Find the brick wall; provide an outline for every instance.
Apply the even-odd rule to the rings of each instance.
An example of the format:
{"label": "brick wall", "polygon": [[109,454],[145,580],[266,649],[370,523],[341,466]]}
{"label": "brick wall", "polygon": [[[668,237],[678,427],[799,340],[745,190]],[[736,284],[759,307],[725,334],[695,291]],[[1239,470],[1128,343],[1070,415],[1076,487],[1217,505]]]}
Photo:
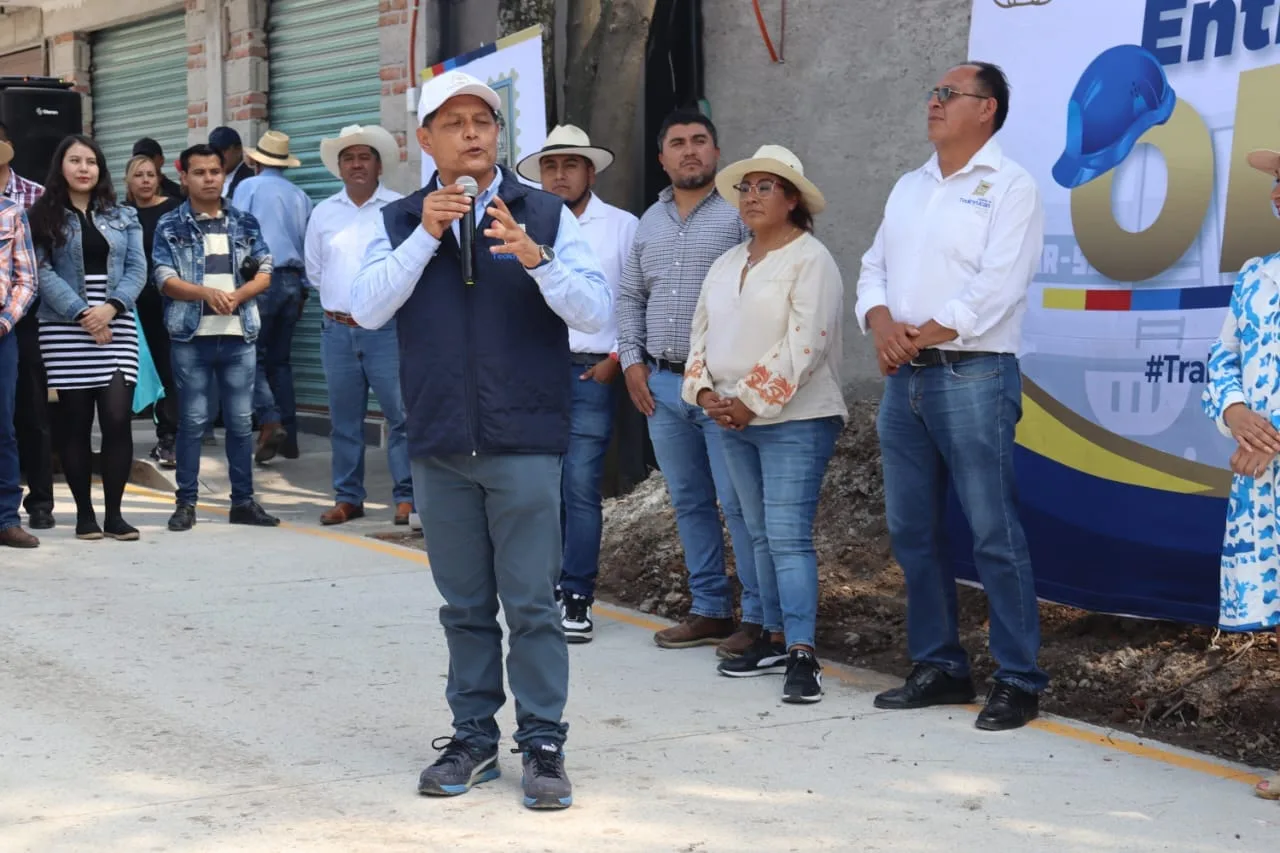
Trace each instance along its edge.
{"label": "brick wall", "polygon": [[267,0],[226,0],[227,38],[224,66],[225,94],[225,123],[238,131],[248,148],[267,130],[268,104],[268,53],[266,40]]}
{"label": "brick wall", "polygon": [[49,75],[74,82],[73,90],[85,95],[82,107],[83,123],[86,130],[92,132],[92,99],[89,95],[91,90],[91,47],[89,34],[82,32],[61,32],[49,37]]}
{"label": "brick wall", "polygon": [[[407,192],[418,189],[421,154],[413,134],[416,113],[410,114],[406,109],[406,92],[417,83],[407,64],[410,39],[410,16],[408,0],[381,0],[379,17],[380,77],[382,86],[381,123],[396,138],[401,150],[401,163],[397,170],[387,170],[386,183],[396,189]],[[420,48],[416,60],[421,67],[423,59]]]}
{"label": "brick wall", "polygon": [[187,115],[188,141],[192,143],[206,139],[208,132],[208,92],[209,58],[205,33],[206,9],[204,0],[185,0],[185,28],[187,47],[187,82],[188,104]]}

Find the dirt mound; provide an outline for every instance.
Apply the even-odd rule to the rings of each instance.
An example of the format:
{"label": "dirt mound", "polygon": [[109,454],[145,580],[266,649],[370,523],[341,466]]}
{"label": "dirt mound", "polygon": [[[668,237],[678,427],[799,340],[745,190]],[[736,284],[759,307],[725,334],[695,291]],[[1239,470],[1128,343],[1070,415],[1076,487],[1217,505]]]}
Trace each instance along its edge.
{"label": "dirt mound", "polygon": [[[1280,675],[1274,635],[1221,635],[1213,629],[1093,614],[1053,604],[1042,604],[1043,665],[1055,680],[1041,706],[1047,711],[1149,736],[1265,767],[1280,766]],[[905,673],[905,592],[901,571],[892,559],[883,511],[883,491],[873,403],[855,404],[826,476],[815,534],[820,570],[819,642],[824,656],[885,672]],[[627,496],[606,503],[599,597],[676,619],[687,611],[689,600],[683,556],[663,478],[657,472]],[[974,657],[975,675],[985,680],[995,668],[986,643],[986,599],[979,590],[960,589],[961,638]]]}

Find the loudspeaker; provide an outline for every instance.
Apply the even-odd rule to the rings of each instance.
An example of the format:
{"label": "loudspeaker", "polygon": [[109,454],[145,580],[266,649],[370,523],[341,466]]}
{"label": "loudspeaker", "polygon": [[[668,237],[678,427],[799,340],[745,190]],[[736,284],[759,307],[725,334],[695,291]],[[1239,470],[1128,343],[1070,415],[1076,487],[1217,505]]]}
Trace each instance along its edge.
{"label": "loudspeaker", "polygon": [[0,78],[0,117],[6,125],[15,150],[12,169],[23,177],[41,183],[45,182],[55,149],[67,135],[82,133],[82,95],[70,90],[70,84],[51,78]]}

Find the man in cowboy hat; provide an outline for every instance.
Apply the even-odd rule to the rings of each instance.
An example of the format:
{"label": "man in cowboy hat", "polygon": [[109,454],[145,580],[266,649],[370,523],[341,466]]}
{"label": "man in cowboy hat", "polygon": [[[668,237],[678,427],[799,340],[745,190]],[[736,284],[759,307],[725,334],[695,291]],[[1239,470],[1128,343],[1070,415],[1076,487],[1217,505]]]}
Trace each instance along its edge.
{"label": "man in cowboy hat", "polygon": [[[605,458],[611,439],[620,368],[617,358],[616,324],[611,317],[605,329],[590,334],[569,328],[570,361],[569,380],[573,395],[569,442],[562,467],[563,551],[560,581],[563,626],[569,642],[590,642],[593,631],[590,609],[593,599],[602,531],[601,489]],[[575,216],[615,292],[638,225],[638,217],[602,201],[593,191],[596,176],[611,165],[615,156],[608,149],[592,145],[587,134],[571,124],[554,127],[541,150],[525,158],[516,166],[517,173],[563,199]]]}
{"label": "man in cowboy hat", "polygon": [[336,505],[321,515],[322,525],[333,525],[364,516],[364,423],[370,387],[375,393],[389,429],[387,455],[393,482],[394,522],[406,526],[413,509],[413,486],[400,384],[397,334],[393,322],[374,330],[361,329],[351,316],[351,288],[386,205],[403,197],[381,184],[380,177],[399,161],[399,145],[384,127],[352,125],[343,128],[336,138],[324,138],[320,145],[320,160],[331,173],[343,181],[344,189],[319,203],[310,218],[305,239],[306,271],[309,285],[318,291],[322,309],[322,357],[328,393],[331,426],[332,474]]}
{"label": "man in cowboy hat", "polygon": [[[504,703],[502,630],[496,618],[501,604],[510,633],[507,675],[516,700],[517,742],[523,754],[524,804],[531,808],[565,808],[573,801],[561,751],[568,730],[562,719],[568,688],[568,652],[554,589],[560,566],[560,460],[568,445],[571,398],[564,374],[569,362],[568,327],[592,334],[604,328],[613,308],[610,288],[576,218],[559,197],[528,187],[497,163],[501,100],[489,86],[462,72],[450,71],[432,78],[422,89],[417,141],[439,169],[425,188],[382,209],[382,220],[352,290],[352,313],[363,328],[380,328],[395,317],[400,335],[402,388],[408,411],[409,451],[433,579],[445,602],[440,614],[451,654],[446,695],[454,716],[454,733],[441,748],[441,757],[419,777],[420,793],[452,796],[499,775],[497,713]],[[461,222],[473,205],[464,191],[468,183],[477,192],[473,280],[464,283],[460,250]]]}
{"label": "man in cowboy hat", "polygon": [[[39,345],[37,310],[39,295],[17,325],[15,331],[18,343],[18,372],[15,426],[22,469],[26,476],[27,494],[23,502],[30,528],[39,530],[55,527],[52,434],[45,366]],[[12,160],[15,155],[7,126],[0,123],[0,185],[3,196],[17,203],[26,211],[44,194],[44,186],[20,176],[12,167]]]}
{"label": "man in cowboy hat", "polygon": [[246,179],[235,192],[233,206],[256,217],[273,258],[272,287],[258,300],[262,326],[258,341],[257,379],[255,385],[254,414],[260,430],[254,460],[262,464],[280,453],[289,459],[298,457],[295,395],[291,363],[291,349],[294,329],[303,309],[306,296],[303,280],[305,273],[304,239],[312,204],[305,192],[285,178],[284,170],[302,165],[290,152],[288,135],[269,129],[259,140],[257,146],[245,152],[245,157],[260,165],[259,175]]}

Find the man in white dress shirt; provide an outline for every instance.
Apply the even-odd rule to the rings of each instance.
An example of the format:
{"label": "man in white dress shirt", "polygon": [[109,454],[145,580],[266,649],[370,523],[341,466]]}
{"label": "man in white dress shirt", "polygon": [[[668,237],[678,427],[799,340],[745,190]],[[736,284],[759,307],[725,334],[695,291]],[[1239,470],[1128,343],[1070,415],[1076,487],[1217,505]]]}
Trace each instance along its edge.
{"label": "man in white dress shirt", "polygon": [[[563,624],[568,642],[590,642],[594,630],[590,610],[593,600],[602,531],[601,489],[605,459],[611,439],[621,368],[617,357],[617,324],[611,316],[606,327],[593,334],[569,328],[570,365],[568,374],[573,396],[569,443],[562,466],[563,555],[560,582]],[[563,199],[577,219],[615,294],[639,221],[635,215],[603,202],[593,191],[596,176],[611,165],[615,157],[608,149],[592,145],[587,134],[573,125],[554,127],[542,150],[520,161],[516,172]]]}
{"label": "man in white dress shirt", "polygon": [[322,308],[322,357],[328,393],[331,424],[332,474],[336,505],[321,515],[322,525],[340,524],[364,516],[365,422],[370,388],[375,393],[388,428],[387,450],[396,525],[407,525],[413,509],[413,487],[400,382],[397,332],[393,321],[377,329],[362,329],[351,315],[351,289],[366,251],[380,225],[383,207],[403,197],[380,182],[387,169],[399,162],[399,147],[392,135],[382,127],[353,125],[343,128],[337,137],[321,140],[321,160],[328,170],[343,181],[344,189],[318,204],[309,220],[305,236],[305,261],[308,283],[318,291]]}
{"label": "man in white dress shirt", "polygon": [[1017,355],[1028,287],[1043,247],[1043,215],[1037,187],[1028,172],[1005,155],[994,138],[1008,114],[1009,86],[1000,68],[986,63],[966,63],[949,70],[927,96],[928,133],[936,153],[924,166],[903,176],[891,192],[873,245],[863,258],[855,312],[861,327],[873,335],[885,388],[878,419],[885,482],[886,512],[894,554],[904,571],[908,592],[908,648],[914,667],[904,686],[876,696],[877,708],[902,709],[971,702],[974,694],[968,656],[959,642],[954,574],[943,558],[947,483],[951,480],[973,535],[973,558],[990,603],[990,649],[999,666],[977,728],[996,731],[1020,727],[1038,714],[1038,696],[1049,680],[1037,663],[1040,636],[1037,601],[1027,544],[1018,514],[1013,464],[1014,432],[1021,413],[1021,381]]}

